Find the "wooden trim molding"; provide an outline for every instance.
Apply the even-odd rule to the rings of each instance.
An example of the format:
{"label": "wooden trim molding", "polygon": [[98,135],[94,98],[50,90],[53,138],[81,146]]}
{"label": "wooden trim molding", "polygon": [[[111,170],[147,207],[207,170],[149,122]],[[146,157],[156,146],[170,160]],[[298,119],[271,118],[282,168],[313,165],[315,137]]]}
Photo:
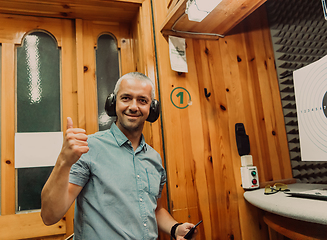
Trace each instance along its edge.
{"label": "wooden trim molding", "polygon": [[271,240],[275,239],[272,234],[271,229],[291,239],[304,240],[320,240],[327,239],[327,234],[326,236],[327,229],[327,225],[323,225],[319,224],[306,222],[289,218],[284,217],[269,213],[266,213],[263,218],[265,223],[268,225],[271,238]]}
{"label": "wooden trim molding", "polygon": [[15,212],[15,187],[14,148],[15,124],[15,91],[14,84],[15,86],[14,53],[14,43],[2,43],[2,63],[1,106],[1,131],[2,129],[1,138],[1,215],[14,214]]}

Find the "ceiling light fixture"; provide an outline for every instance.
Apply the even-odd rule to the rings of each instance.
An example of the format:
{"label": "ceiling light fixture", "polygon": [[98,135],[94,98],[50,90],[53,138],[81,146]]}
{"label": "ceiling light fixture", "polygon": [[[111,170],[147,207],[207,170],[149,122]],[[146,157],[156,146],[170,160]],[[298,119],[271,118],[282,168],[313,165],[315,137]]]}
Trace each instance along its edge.
{"label": "ceiling light fixture", "polygon": [[222,0],[188,0],[186,4],[186,9],[185,11],[188,16],[188,19],[191,21],[201,22]]}

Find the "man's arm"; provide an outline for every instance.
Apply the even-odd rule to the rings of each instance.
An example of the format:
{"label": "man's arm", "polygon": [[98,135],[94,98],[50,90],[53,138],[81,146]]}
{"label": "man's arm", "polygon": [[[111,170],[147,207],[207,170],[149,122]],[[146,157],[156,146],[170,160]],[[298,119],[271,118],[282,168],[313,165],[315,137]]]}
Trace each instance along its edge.
{"label": "man's arm", "polygon": [[69,174],[71,167],[80,157],[84,153],[88,152],[87,136],[84,129],[73,128],[73,123],[71,118],[67,118],[67,129],[62,148],[54,168],[49,178],[43,188],[41,195],[41,216],[45,225],[51,225],[57,222],[62,218],[69,208],[82,189],[80,186],[69,183]]}
{"label": "man's arm", "polygon": [[[177,223],[178,223],[169,213],[166,209],[162,207],[161,199],[159,199],[157,205],[156,212],[155,210],[157,222],[159,229],[166,233],[170,235],[171,228]],[[183,238],[194,225],[195,224],[188,223],[186,222],[176,228],[175,235],[177,240],[182,240],[185,238]],[[196,229],[192,239],[193,240],[194,240],[196,235],[197,235],[197,231]]]}

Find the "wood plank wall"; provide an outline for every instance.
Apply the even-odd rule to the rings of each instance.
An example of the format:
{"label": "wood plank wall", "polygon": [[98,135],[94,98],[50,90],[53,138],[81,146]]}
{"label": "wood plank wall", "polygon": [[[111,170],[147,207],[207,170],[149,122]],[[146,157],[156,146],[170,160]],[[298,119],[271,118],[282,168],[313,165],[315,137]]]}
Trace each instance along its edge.
{"label": "wood plank wall", "polygon": [[[203,218],[199,239],[268,239],[267,229],[262,221],[261,212],[253,207],[244,200],[240,171],[241,163],[236,146],[235,123],[244,123],[246,131],[249,136],[254,164],[258,167],[259,178],[262,183],[292,178],[285,128],[270,35],[264,6],[255,11],[240,24],[227,36],[216,41],[212,40],[186,39],[187,49],[186,53],[189,73],[179,74],[170,69],[168,42],[159,31],[167,13],[168,0],[166,1],[153,1],[155,16],[155,22],[158,57],[159,84],[160,88],[166,160],[168,177],[169,203],[173,216],[179,221],[196,222]],[[190,93],[193,104],[184,109],[178,109],[171,103],[170,94],[177,87],[182,87]],[[211,93],[211,97],[205,98],[204,87]]]}
{"label": "wood plank wall", "polygon": [[[156,123],[146,125],[144,133],[148,141],[165,159],[168,178],[169,207],[174,217],[179,221],[196,222],[203,218],[198,239],[268,239],[267,229],[261,217],[262,213],[242,199],[244,191],[241,187],[240,158],[237,152],[234,129],[235,123],[243,122],[250,140],[254,164],[258,167],[260,182],[266,182],[292,178],[288,148],[272,48],[264,7],[257,10],[235,28],[233,33],[216,41],[192,39],[186,39],[189,73],[179,74],[170,69],[168,46],[168,42],[160,32],[160,27],[166,16],[169,0],[144,0],[129,32],[119,33],[122,51],[126,51],[122,60],[122,74],[135,70],[143,72],[158,83],[157,99],[160,95],[162,115]],[[82,57],[77,60],[76,80],[74,92],[79,92],[72,101],[80,107],[73,110],[77,126],[86,127],[89,133],[94,132],[96,127],[94,119],[87,118],[92,111],[86,107],[86,100],[93,96],[87,83],[93,76],[94,69],[90,68],[88,72],[82,72],[82,66],[88,66],[88,56],[82,51],[88,39],[80,34],[89,28],[88,21],[76,20],[76,47],[76,55]],[[192,105],[184,109],[175,108],[170,99],[171,91],[177,87],[184,87],[192,96]],[[151,4],[153,2],[155,22],[155,37],[152,32],[151,11]],[[154,36],[156,40],[158,70],[155,65]],[[204,97],[204,87],[212,94],[209,98]],[[166,235],[160,233],[159,239],[171,239]],[[67,224],[67,233],[71,231],[72,225]],[[67,221],[72,222],[72,210]],[[6,51],[3,45],[3,57]],[[11,74],[11,69],[5,72]],[[157,70],[160,76],[157,80]],[[3,85],[3,90],[8,85]],[[3,169],[7,166],[3,163]],[[2,205],[7,203],[3,200]],[[161,130],[161,119],[163,124]],[[2,161],[7,158],[3,156]]]}

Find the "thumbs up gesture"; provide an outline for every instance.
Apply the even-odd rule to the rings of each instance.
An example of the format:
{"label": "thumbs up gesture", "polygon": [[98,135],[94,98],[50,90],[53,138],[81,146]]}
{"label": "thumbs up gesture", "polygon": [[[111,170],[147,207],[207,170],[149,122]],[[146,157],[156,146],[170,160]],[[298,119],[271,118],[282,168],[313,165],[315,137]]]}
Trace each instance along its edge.
{"label": "thumbs up gesture", "polygon": [[67,119],[67,129],[60,155],[61,155],[62,160],[63,158],[65,164],[71,166],[80,158],[82,154],[86,153],[90,150],[89,149],[87,141],[88,138],[84,129],[78,128],[73,128],[73,122],[72,120],[69,116]]}

